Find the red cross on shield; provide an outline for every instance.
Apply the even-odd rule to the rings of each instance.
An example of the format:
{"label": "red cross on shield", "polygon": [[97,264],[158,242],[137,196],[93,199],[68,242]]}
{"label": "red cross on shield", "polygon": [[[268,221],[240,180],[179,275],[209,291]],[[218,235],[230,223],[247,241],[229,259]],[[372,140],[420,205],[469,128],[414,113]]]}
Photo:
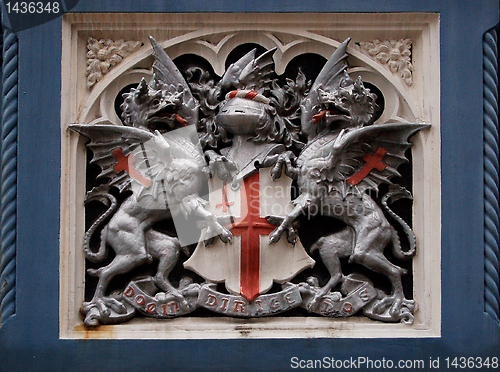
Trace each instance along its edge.
{"label": "red cross on shield", "polygon": [[260,217],[260,187],[259,172],[245,179],[241,194],[242,206],[242,210],[241,217],[232,223],[231,232],[235,235],[241,236],[240,269],[240,294],[251,302],[259,293],[260,250],[260,236],[264,235],[268,235],[274,230],[275,226],[269,224],[265,218]]}
{"label": "red cross on shield", "polygon": [[269,224],[265,218],[266,214],[283,215],[291,209],[290,198],[291,179],[283,175],[278,181],[272,181],[268,169],[261,169],[258,173],[246,178],[237,191],[225,186],[221,181],[215,178],[210,181],[210,204],[206,208],[218,216],[224,215],[234,217],[230,226],[234,239],[233,244],[225,244],[217,238],[214,244],[206,246],[202,239],[191,257],[184,263],[184,267],[197,273],[209,281],[218,283],[224,282],[227,290],[232,294],[241,296],[251,302],[259,295],[269,291],[274,282],[283,283],[290,280],[301,271],[314,265],[314,261],[305,251],[299,240],[293,246],[284,238],[275,244],[269,244],[268,236],[276,226]]}

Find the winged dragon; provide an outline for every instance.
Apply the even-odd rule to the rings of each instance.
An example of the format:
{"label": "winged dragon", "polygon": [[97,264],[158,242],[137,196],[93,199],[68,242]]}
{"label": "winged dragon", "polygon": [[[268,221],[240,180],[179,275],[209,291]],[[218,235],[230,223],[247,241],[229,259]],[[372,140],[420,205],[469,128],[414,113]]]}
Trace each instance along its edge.
{"label": "winged dragon", "polygon": [[[398,176],[397,166],[408,161],[404,153],[410,146],[409,137],[429,125],[425,124],[398,123],[372,124],[377,109],[376,95],[365,87],[360,77],[354,81],[347,73],[347,39],[334,53],[318,75],[308,94],[301,102],[301,131],[307,138],[307,143],[297,158],[291,151],[280,155],[271,171],[274,178],[280,177],[284,165],[286,173],[297,181],[299,196],[293,201],[294,209],[287,216],[269,216],[268,221],[279,226],[269,235],[270,243],[278,241],[281,235],[286,232],[288,240],[294,242],[297,234],[293,222],[304,214],[332,217],[345,223],[345,228],[322,237],[312,245],[311,252],[318,250],[321,258],[330,274],[330,278],[325,286],[316,291],[307,305],[308,311],[315,311],[336,286],[345,279],[341,269],[340,258],[346,258],[371,270],[385,275],[391,282],[392,292],[388,295],[380,291],[377,299],[364,309],[366,315],[378,320],[412,322],[416,305],[414,300],[405,299],[401,278],[407,271],[392,263],[384,254],[385,247],[391,244],[396,257],[403,260],[413,257],[416,252],[415,237],[410,227],[388,207],[388,203],[399,198],[411,198],[409,191],[391,183],[391,178]],[[403,252],[396,229],[388,222],[382,208],[401,225],[409,240],[410,248]],[[380,184],[391,184],[390,191],[381,199],[382,209],[370,195],[370,191],[377,191]]]}
{"label": "winged dragon", "polygon": [[[119,298],[107,294],[107,286],[116,275],[126,273],[143,264],[158,260],[158,269],[153,281],[161,290],[177,299],[186,312],[192,307],[185,299],[182,292],[170,283],[168,276],[176,264],[181,251],[181,243],[177,236],[171,236],[154,229],[154,224],[181,214],[186,216],[193,215],[204,221],[205,225],[226,242],[230,242],[232,238],[231,232],[219,223],[213,215],[204,209],[205,202],[198,194],[209,173],[203,155],[197,146],[198,140],[196,129],[198,114],[198,105],[185,80],[175,65],[157,42],[151,37],[154,53],[153,77],[149,84],[143,78],[136,89],[124,94],[123,113],[124,126],[108,125],[69,125],[71,129],[89,138],[91,142],[86,146],[93,151],[92,163],[98,164],[102,171],[97,178],[110,180],[92,189],[86,196],[86,203],[97,200],[108,206],[107,210],[93,223],[85,234],[84,245],[85,257],[92,262],[103,262],[108,253],[108,246],[112,248],[115,255],[108,265],[95,269],[87,269],[88,274],[99,278],[92,300],[83,304],[82,311],[85,316],[85,324],[93,326],[99,324],[120,321],[131,314]],[[115,187],[122,193],[129,190],[134,191],[120,204],[110,191]],[[96,253],[90,248],[90,241],[101,227],[99,248]],[[144,173],[139,172],[140,164],[147,165]]]}

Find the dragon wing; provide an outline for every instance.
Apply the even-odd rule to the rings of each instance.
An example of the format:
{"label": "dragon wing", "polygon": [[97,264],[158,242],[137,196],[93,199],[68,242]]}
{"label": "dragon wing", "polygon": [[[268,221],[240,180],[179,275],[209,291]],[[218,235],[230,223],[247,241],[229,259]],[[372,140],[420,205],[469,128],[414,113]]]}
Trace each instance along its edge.
{"label": "dragon wing", "polygon": [[413,145],[408,141],[410,137],[422,129],[429,127],[429,124],[396,123],[374,125],[348,130],[342,130],[337,136],[333,136],[323,142],[316,151],[316,158],[310,157],[309,166],[314,166],[318,171],[320,179],[332,187],[339,182],[344,181],[353,186],[357,186],[360,190],[372,189],[377,190],[381,183],[391,183],[390,179],[395,176],[400,176],[397,169],[401,164],[408,161],[404,152]]}
{"label": "dragon wing", "polygon": [[[96,179],[102,179],[106,178],[110,180],[107,186],[116,186],[120,192],[131,187],[139,186],[137,190],[142,192],[146,189],[156,180],[160,180],[174,159],[188,159],[196,163],[202,171],[206,171],[206,163],[199,142],[195,126],[187,126],[162,135],[158,132],[154,134],[148,131],[132,127],[109,125],[96,125],[74,124],[68,127],[91,140],[86,146],[93,152],[93,157],[90,163],[99,165],[101,171]],[[156,190],[150,188],[149,192],[154,194]]]}
{"label": "dragon wing", "polygon": [[141,162],[137,165],[142,168],[145,163],[147,168],[146,172],[151,179],[162,177],[163,172],[168,169],[172,161],[176,159],[184,159],[193,161],[200,169],[204,169],[207,165],[200,144],[195,126],[186,126],[163,134],[157,133],[153,140],[145,142],[141,149]]}
{"label": "dragon wing", "polygon": [[332,91],[339,87],[342,78],[348,78],[346,61],[347,57],[346,48],[351,39],[347,38],[335,51],[319,73],[310,90],[309,94],[302,103],[301,108],[302,109],[301,118],[303,125],[306,125],[313,122],[313,116],[319,112],[319,106],[320,104],[318,88],[320,88],[326,91]]}
{"label": "dragon wing", "polygon": [[237,61],[229,66],[223,76],[220,84],[223,89],[228,89],[233,86],[238,89],[242,88],[239,83],[239,77],[244,68],[249,64],[255,59],[256,49],[253,49]]}
{"label": "dragon wing", "polygon": [[268,90],[271,83],[271,76],[273,72],[273,55],[277,48],[272,48],[255,59],[256,49],[251,51],[234,63],[229,66],[221,81],[222,88],[227,89],[233,86],[237,89],[250,89],[262,94],[267,88]]}
{"label": "dragon wing", "polygon": [[146,142],[154,138],[153,134],[147,131],[140,129],[126,126],[106,125],[73,124],[68,127],[91,140],[86,146],[93,152],[93,157],[90,163],[96,164],[100,167],[101,171],[96,179],[110,178],[109,186],[116,186],[121,192],[130,186],[132,177],[128,168],[130,154],[141,144]]}
{"label": "dragon wing", "polygon": [[346,52],[346,49],[351,39],[349,38],[342,43],[332,55],[328,61],[318,75],[315,81],[312,86],[311,90],[315,90],[319,87],[323,87],[323,89],[333,89],[339,86],[341,78],[344,78],[348,76],[346,72],[347,68],[347,64],[346,60],[348,56]]}
{"label": "dragon wing", "polygon": [[158,42],[151,36],[149,37],[153,48],[153,56],[155,60],[153,67],[154,77],[167,85],[172,90],[183,93],[182,98],[183,101],[180,109],[178,113],[181,117],[187,121],[187,125],[195,125],[198,121],[198,112],[199,104],[193,96],[188,84],[179,70]]}

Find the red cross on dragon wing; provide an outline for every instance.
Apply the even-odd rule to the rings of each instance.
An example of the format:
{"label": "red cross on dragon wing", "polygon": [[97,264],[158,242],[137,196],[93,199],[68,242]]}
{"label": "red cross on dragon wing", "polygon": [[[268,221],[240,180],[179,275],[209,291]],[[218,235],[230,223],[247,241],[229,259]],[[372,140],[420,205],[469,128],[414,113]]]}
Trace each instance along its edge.
{"label": "red cross on dragon wing", "polygon": [[412,145],[407,139],[423,128],[427,128],[429,124],[395,123],[390,124],[375,124],[364,127],[340,130],[338,134],[319,138],[310,142],[298,158],[298,165],[299,169],[306,161],[309,169],[314,166],[318,171],[319,179],[333,186],[340,181],[346,181],[349,185],[358,187],[360,190],[377,189],[381,183],[391,184],[390,178],[400,175],[396,169],[403,163],[408,162],[405,153]]}
{"label": "red cross on dragon wing", "polygon": [[87,147],[92,150],[94,156],[90,161],[91,164],[96,164],[100,167],[101,173],[96,177],[99,179],[109,179],[109,185],[117,187],[120,192],[129,187],[133,178],[146,185],[149,181],[133,167],[132,152],[141,144],[154,139],[155,135],[148,131],[141,129],[132,127],[109,125],[95,125],[73,124],[69,128],[83,135],[91,140]]}

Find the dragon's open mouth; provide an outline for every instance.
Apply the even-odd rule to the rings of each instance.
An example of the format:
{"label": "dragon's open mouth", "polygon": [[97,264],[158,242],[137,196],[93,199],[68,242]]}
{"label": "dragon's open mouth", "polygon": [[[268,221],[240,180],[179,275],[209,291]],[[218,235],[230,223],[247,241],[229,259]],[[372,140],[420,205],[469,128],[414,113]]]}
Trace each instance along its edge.
{"label": "dragon's open mouth", "polygon": [[322,119],[325,118],[328,124],[337,121],[350,121],[351,117],[349,112],[337,106],[332,103],[326,103],[323,110],[318,114],[313,116],[313,122],[314,124],[318,122]]}
{"label": "dragon's open mouth", "polygon": [[158,131],[161,133],[169,132],[175,128],[175,122],[176,114],[174,106],[168,106],[164,108],[153,113],[149,115],[147,121],[149,129],[153,131]]}
{"label": "dragon's open mouth", "polygon": [[350,114],[348,110],[343,109],[343,108],[338,106],[333,103],[326,103],[325,106],[327,113],[331,116],[341,115],[350,116],[349,114]]}
{"label": "dragon's open mouth", "polygon": [[168,106],[160,110],[149,115],[148,120],[159,119],[161,119],[170,118],[176,114],[174,106]]}
{"label": "dragon's open mouth", "polygon": [[336,105],[332,102],[333,103],[326,103],[325,107],[327,112],[325,116],[328,123],[337,122],[348,122],[352,121],[351,112],[347,110],[340,106]]}

